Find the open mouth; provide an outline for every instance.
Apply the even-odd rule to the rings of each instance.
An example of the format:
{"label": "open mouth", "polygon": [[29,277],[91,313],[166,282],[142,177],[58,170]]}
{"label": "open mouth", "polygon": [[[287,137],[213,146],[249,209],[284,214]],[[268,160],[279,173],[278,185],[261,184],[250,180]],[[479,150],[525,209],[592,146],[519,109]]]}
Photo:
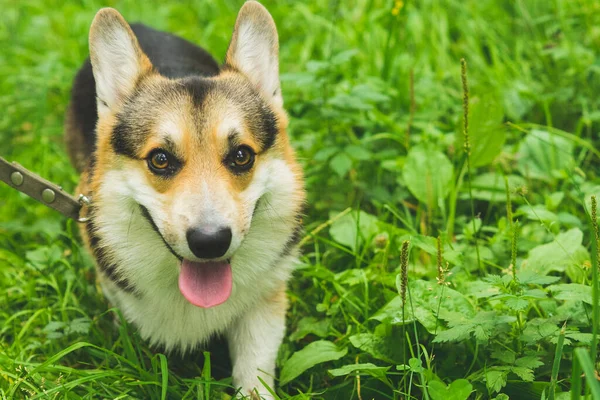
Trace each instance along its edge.
{"label": "open mouth", "polygon": [[194,262],[183,258],[181,265],[181,269],[179,277],[179,289],[183,296],[193,305],[203,308],[208,308],[216,306],[223,303],[230,297],[232,288],[232,273],[230,260],[222,261],[200,262]]}
{"label": "open mouth", "polygon": [[222,304],[230,297],[232,289],[232,281],[231,260],[202,262],[194,262],[186,259],[177,254],[165,239],[153,219],[147,208],[139,204],[142,214],[150,224],[153,229],[159,236],[169,251],[177,258],[181,261],[181,269],[178,282],[181,294],[193,305],[203,308],[209,308]]}

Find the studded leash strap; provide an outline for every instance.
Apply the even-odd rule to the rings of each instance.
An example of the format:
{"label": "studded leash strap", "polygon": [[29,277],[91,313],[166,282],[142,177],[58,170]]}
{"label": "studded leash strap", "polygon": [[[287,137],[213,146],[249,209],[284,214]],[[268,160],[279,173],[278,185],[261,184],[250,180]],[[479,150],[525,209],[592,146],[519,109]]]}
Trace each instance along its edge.
{"label": "studded leash strap", "polygon": [[0,156],[0,181],[4,182],[13,188],[25,194],[68,217],[80,222],[85,222],[87,218],[80,218],[80,212],[83,206],[89,204],[90,200],[85,195],[80,195],[76,198],[65,192],[61,187],[50,182],[33,173],[15,162],[10,163]]}

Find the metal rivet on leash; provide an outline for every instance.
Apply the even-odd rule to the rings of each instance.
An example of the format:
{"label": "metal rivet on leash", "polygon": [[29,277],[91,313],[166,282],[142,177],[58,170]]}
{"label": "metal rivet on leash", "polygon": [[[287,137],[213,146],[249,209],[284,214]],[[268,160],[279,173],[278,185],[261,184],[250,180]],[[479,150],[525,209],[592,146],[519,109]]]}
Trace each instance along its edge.
{"label": "metal rivet on leash", "polygon": [[12,173],[10,177],[11,178],[11,182],[16,186],[20,186],[23,183],[24,179],[24,178],[21,172],[16,171]]}
{"label": "metal rivet on leash", "polygon": [[56,195],[54,191],[50,189],[47,188],[43,190],[42,195],[42,199],[47,203],[52,203],[55,199]]}
{"label": "metal rivet on leash", "polygon": [[[82,194],[80,194],[78,198],[78,201],[82,208],[85,206],[89,206],[91,203],[91,199],[88,197]],[[91,219],[88,217],[79,217],[77,220],[78,222],[83,223],[88,221]]]}

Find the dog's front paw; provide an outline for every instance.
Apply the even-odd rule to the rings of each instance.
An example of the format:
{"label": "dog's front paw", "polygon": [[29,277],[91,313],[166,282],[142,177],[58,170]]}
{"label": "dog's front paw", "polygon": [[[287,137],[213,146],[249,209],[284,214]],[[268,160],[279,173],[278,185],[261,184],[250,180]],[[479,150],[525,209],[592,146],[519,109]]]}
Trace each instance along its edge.
{"label": "dog's front paw", "polygon": [[257,389],[245,390],[241,390],[236,397],[237,400],[275,400],[275,397],[262,388],[263,390],[259,392]]}
{"label": "dog's front paw", "polygon": [[274,396],[269,393],[260,393],[260,394],[255,391],[254,390],[251,394],[251,399],[254,400],[273,400],[275,399]]}

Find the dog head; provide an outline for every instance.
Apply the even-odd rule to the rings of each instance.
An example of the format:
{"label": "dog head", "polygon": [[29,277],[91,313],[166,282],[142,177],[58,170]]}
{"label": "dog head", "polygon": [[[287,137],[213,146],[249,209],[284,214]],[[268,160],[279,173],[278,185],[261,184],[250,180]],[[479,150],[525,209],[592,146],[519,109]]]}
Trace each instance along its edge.
{"label": "dog head", "polygon": [[[115,9],[102,9],[96,16],[90,29],[90,52],[97,95],[98,122],[97,127],[97,197],[101,205],[103,193],[108,190],[124,204],[139,206],[140,211],[174,255],[181,259],[179,286],[185,297],[195,305],[207,307],[225,302],[231,290],[231,263],[251,230],[259,201],[263,199],[277,209],[277,217],[294,219],[303,200],[301,173],[288,142],[286,130],[287,124],[279,82],[278,39],[274,21],[266,9],[257,2],[246,2],[239,13],[224,65],[218,75],[210,77],[192,76],[172,80],[159,74],[141,48],[136,37],[123,17]],[[197,294],[215,289],[219,292],[213,296]]]}

